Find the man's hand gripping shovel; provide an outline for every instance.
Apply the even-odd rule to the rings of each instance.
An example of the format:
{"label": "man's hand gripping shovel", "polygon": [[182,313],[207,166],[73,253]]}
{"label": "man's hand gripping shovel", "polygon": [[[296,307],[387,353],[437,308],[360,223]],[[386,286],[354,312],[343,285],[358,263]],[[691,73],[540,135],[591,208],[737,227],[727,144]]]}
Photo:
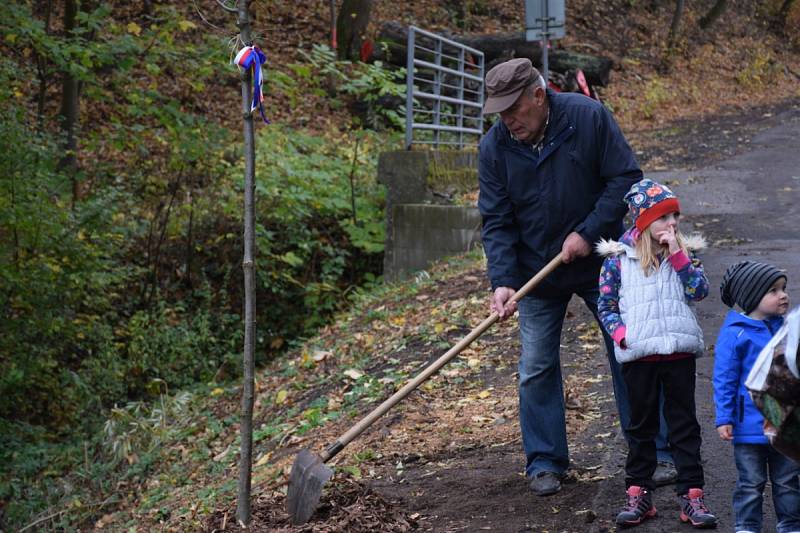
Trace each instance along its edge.
{"label": "man's hand gripping shovel", "polygon": [[[307,449],[301,450],[295,459],[290,474],[287,498],[287,509],[293,523],[298,524],[306,523],[314,512],[320,499],[323,486],[333,476],[333,470],[325,464],[374,422],[462,351],[500,318],[496,311],[487,318],[447,352],[423,370],[419,375],[409,382],[342,435],[319,455],[313,453]],[[517,302],[525,296],[564,261],[560,253],[513,295],[510,301]]]}

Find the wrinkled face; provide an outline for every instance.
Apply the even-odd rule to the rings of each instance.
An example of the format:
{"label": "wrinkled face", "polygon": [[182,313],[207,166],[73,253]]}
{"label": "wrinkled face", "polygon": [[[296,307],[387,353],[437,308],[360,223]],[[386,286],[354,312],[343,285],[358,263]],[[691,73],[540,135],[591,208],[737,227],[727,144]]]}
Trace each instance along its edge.
{"label": "wrinkled face", "polygon": [[543,87],[527,87],[512,106],[499,113],[501,119],[511,132],[519,141],[532,142],[536,141],[541,134],[547,117],[547,108],[545,102],[545,91]]}
{"label": "wrinkled face", "polygon": [[780,278],[774,283],[762,298],[756,310],[758,314],[765,317],[770,316],[779,316],[784,315],[788,312],[789,304],[788,294],[786,292],[787,278]]}
{"label": "wrinkled face", "polygon": [[680,216],[679,212],[674,212],[662,216],[651,223],[649,227],[652,236],[658,240],[658,237],[666,231],[676,232],[678,228]]}

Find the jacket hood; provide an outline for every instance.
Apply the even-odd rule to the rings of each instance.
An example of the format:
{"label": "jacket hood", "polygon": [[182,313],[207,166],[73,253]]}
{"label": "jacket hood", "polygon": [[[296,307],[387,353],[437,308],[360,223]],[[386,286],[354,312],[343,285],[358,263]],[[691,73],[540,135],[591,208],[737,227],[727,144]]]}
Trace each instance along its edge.
{"label": "jacket hood", "polygon": [[[631,227],[620,237],[619,241],[602,239],[596,243],[595,248],[596,253],[603,257],[609,257],[627,253],[635,257],[635,241],[638,236],[638,231],[635,227]],[[690,252],[697,252],[707,248],[707,240],[700,234],[695,233],[684,237],[684,243]]]}

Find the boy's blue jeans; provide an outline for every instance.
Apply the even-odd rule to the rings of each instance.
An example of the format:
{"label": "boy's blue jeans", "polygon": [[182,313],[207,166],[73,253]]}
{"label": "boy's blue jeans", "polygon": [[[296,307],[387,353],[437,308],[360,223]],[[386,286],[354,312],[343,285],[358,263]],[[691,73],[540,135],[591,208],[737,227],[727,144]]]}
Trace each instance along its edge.
{"label": "boy's blue jeans", "polygon": [[735,530],[740,531],[760,532],[762,525],[762,509],[763,493],[768,477],[771,482],[773,501],[777,517],[777,533],[800,532],[800,465],[779,453],[768,444],[734,444],[734,455],[739,475],[733,497],[733,506],[735,514]]}
{"label": "boy's blue jeans", "polygon": [[[568,446],[566,434],[564,396],[560,363],[560,342],[563,323],[571,295],[562,298],[547,299],[528,296],[519,301],[519,323],[522,346],[522,352],[519,363],[519,383],[520,423],[524,450],[526,455],[526,473],[530,478],[545,470],[562,475],[569,466]],[[613,342],[601,325],[611,372],[617,407],[622,429],[629,426],[630,412],[625,384],[622,378],[621,367],[614,357]],[[666,425],[662,417],[659,434],[656,442],[659,460],[671,461],[671,457],[667,451]],[[577,293],[597,319],[597,301],[600,290],[593,288]]]}

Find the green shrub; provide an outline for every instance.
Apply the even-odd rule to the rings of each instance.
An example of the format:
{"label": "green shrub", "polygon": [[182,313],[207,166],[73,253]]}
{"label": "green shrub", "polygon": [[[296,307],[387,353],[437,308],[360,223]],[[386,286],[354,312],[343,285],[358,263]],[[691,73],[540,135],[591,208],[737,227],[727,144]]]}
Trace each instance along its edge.
{"label": "green shrub", "polygon": [[[158,411],[158,403],[195,383],[220,382],[240,376],[242,341],[242,151],[239,134],[209,123],[173,85],[158,86],[167,71],[176,81],[191,77],[188,92],[195,96],[228,59],[224,45],[198,39],[182,47],[171,35],[186,26],[169,6],[155,6],[152,25],[133,28],[113,22],[113,12],[99,10],[80,19],[93,31],[70,43],[57,32],[46,34],[27,4],[2,5],[0,27],[13,36],[0,42],[0,48],[14,47],[14,53],[0,56],[0,282],[0,494],[8,524],[19,528],[54,509],[58,511],[45,527],[69,529],[98,518],[104,507],[87,504],[87,498],[115,491],[114,483],[145,474],[179,409]],[[277,123],[257,129],[257,361],[264,361],[326,323],[363,284],[379,284],[384,240],[383,188],[375,181],[377,153],[397,137],[354,129],[312,135]],[[80,72],[83,109],[103,108],[103,122],[82,121],[80,167],[75,175],[58,168],[62,152],[57,121],[38,120],[29,96],[37,61],[21,61],[22,56],[61,49],[50,72],[68,63]],[[342,101],[368,101],[375,126],[390,124],[394,113],[372,98],[395,91],[395,76],[378,65],[333,64]],[[301,86],[302,67],[295,76],[275,77],[290,89]],[[111,420],[102,438],[85,439],[107,416]],[[328,415],[310,410],[306,420],[309,431]],[[73,195],[73,180],[86,184],[85,194]]]}
{"label": "green shrub", "polygon": [[671,98],[670,92],[662,80],[658,78],[653,78],[647,82],[643,90],[643,100],[640,109],[645,118],[649,119],[653,117],[658,109]]}
{"label": "green shrub", "polygon": [[[337,60],[336,53],[327,46],[314,44],[310,52],[302,52],[309,63],[289,65],[300,80],[296,87],[310,87],[321,96],[329,95],[335,99],[339,95],[343,95],[354,108],[364,108],[364,125],[376,130],[388,127],[398,129],[404,126],[405,80],[405,69],[390,69],[381,62],[369,63],[343,61]],[[400,102],[399,106],[393,105]]]}
{"label": "green shrub", "polygon": [[737,82],[744,87],[750,89],[756,89],[772,83],[783,71],[781,64],[774,60],[772,56],[772,52],[762,47],[757,47],[749,52],[749,58],[736,75]]}

